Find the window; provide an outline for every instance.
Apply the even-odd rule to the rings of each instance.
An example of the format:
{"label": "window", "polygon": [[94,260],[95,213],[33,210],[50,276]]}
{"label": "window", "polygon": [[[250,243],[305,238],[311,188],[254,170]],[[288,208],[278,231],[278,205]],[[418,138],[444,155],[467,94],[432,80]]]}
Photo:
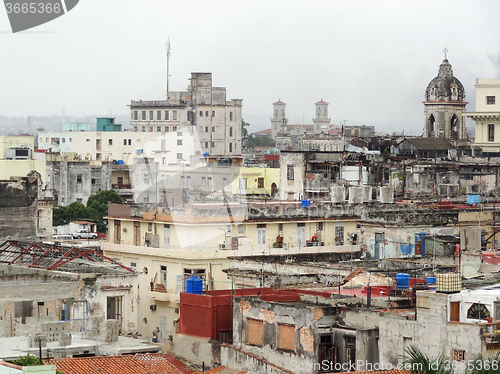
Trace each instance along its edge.
{"label": "window", "polygon": [[419,308],[429,309],[430,305],[429,298],[428,296],[418,296],[416,302],[416,306]]}
{"label": "window", "polygon": [[278,349],[283,350],[295,352],[295,326],[286,324],[278,323]]}
{"label": "window", "polygon": [[209,116],[209,112],[207,111],[205,111],[205,116],[208,117]]}
{"label": "window", "polygon": [[317,222],[317,231],[323,231],[323,222]]}
{"label": "window", "polygon": [[153,112],[154,111],[149,111],[149,120],[153,120],[154,119]]}
{"label": "window", "polygon": [[287,165],[287,180],[294,180],[294,165]]}
{"label": "window", "polygon": [[212,148],[215,147],[215,142],[213,141],[212,140],[211,145]]}
{"label": "window", "polygon": [[204,116],[203,115],[203,111],[200,111],[199,114],[200,117]]}
{"label": "window", "polygon": [[202,178],[202,188],[206,188],[206,177],[202,177],[201,180]]}
{"label": "window", "polygon": [[146,120],[146,111],[142,111],[142,120]]}
{"label": "window", "polygon": [[257,227],[257,243],[259,247],[264,248],[265,248],[266,242],[266,224],[258,224]]}
{"label": "window", "polygon": [[90,139],[86,139],[87,142],[90,142]]}
{"label": "window", "polygon": [[208,142],[205,142],[205,148],[208,148]]}
{"label": "window", "polygon": [[190,188],[191,186],[191,176],[187,176],[186,178],[187,184],[187,188]]}
{"label": "window", "polygon": [[167,109],[165,112],[165,120],[169,120],[169,112]]}
{"label": "window", "polygon": [[142,132],[145,132],[146,131],[146,127],[144,126],[142,126]]}
{"label": "window", "polygon": [[262,346],[263,344],[263,321],[247,318],[247,344],[251,345]]}
{"label": "window", "polygon": [[336,227],[335,228],[335,244],[338,245],[344,245],[344,227],[342,226],[338,226]]}
{"label": "window", "polygon": [[131,145],[131,139],[128,139],[128,145]]}
{"label": "window", "polygon": [[91,179],[91,184],[94,185],[96,184],[96,179],[94,178]]}
{"label": "window", "polygon": [[207,125],[205,128],[205,132],[209,133],[207,132],[209,132],[209,128]]}
{"label": "window", "polygon": [[49,138],[46,138],[46,143],[49,143]]}
{"label": "window", "polygon": [[278,232],[282,233],[283,231],[283,223],[278,223]]}
{"label": "window", "polygon": [[148,231],[152,231],[152,223],[148,223]]}
{"label": "window", "polygon": [[134,132],[137,132],[138,130],[138,126],[134,126]]}
{"label": "window", "polygon": [[173,126],[172,129],[172,131],[177,131],[177,126]]}
{"label": "window", "polygon": [[133,116],[134,120],[138,120],[138,111],[136,111],[138,110],[134,111],[134,118]]}
{"label": "window", "polygon": [[487,105],[494,105],[495,103],[495,96],[486,96]]}
{"label": "window", "polygon": [[82,203],[83,199],[81,198],[77,198],[76,201],[80,203]]}
{"label": "window", "polygon": [[162,130],[161,131],[161,126],[157,126],[157,132],[161,132]]}
{"label": "window", "polygon": [[232,121],[233,121],[233,112],[228,113],[231,114],[229,116],[229,120]]}
{"label": "window", "polygon": [[215,127],[212,127],[212,133],[216,132],[215,131]]}
{"label": "window", "polygon": [[493,124],[489,124],[488,127],[488,141],[493,142],[494,140],[495,125]]}
{"label": "window", "polygon": [[244,234],[244,226],[242,225],[238,225],[238,234]]}
{"label": "window", "polygon": [[160,121],[161,119],[161,111],[157,111],[157,120]]}
{"label": "window", "polygon": [[232,137],[233,135],[233,127],[230,127],[229,130],[229,136]]}
{"label": "window", "polygon": [[113,145],[113,140],[111,139],[108,140],[109,145]]}
{"label": "window", "polygon": [[490,313],[486,306],[483,304],[479,303],[475,303],[468,309],[467,314],[467,318],[471,319],[486,320],[487,317],[490,317]]}
{"label": "window", "polygon": [[182,153],[177,153],[177,159],[180,160],[183,158],[182,155]]}
{"label": "window", "polygon": [[232,143],[229,143],[229,151],[230,153],[233,152],[233,148],[232,150],[233,146],[232,148]]}
{"label": "window", "polygon": [[207,177],[207,186],[208,188],[212,188],[212,177]]}
{"label": "window", "polygon": [[173,110],[173,116],[172,116],[174,121],[177,120],[177,110]]}
{"label": "window", "polygon": [[127,139],[124,139],[123,143],[125,144],[123,145],[127,145]]}
{"label": "window", "polygon": [[264,188],[264,178],[260,177],[259,179],[258,177],[258,188]]}
{"label": "window", "polygon": [[77,174],[77,183],[82,183],[82,174]]}
{"label": "window", "polygon": [[215,111],[212,111],[212,117],[215,117]]}
{"label": "window", "polygon": [[65,138],[62,138],[62,143],[65,143]]}

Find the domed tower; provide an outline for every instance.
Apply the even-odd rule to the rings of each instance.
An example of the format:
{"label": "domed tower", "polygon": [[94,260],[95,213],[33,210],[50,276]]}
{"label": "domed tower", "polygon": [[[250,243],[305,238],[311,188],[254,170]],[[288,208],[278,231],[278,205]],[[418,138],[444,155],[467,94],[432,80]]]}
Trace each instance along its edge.
{"label": "domed tower", "polygon": [[438,75],[428,84],[425,94],[424,108],[425,116],[424,137],[443,138],[457,141],[467,139],[464,114],[466,105],[464,88],[460,81],[453,75],[453,71],[451,65],[445,57],[439,68]]}

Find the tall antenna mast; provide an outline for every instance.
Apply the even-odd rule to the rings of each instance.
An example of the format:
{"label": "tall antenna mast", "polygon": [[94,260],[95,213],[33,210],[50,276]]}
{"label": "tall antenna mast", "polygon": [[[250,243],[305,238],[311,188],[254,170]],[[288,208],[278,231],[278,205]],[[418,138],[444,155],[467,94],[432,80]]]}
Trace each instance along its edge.
{"label": "tall antenna mast", "polygon": [[170,48],[170,42],[168,37],[166,44],[166,50],[167,68],[167,99],[168,101],[169,87],[169,66]]}

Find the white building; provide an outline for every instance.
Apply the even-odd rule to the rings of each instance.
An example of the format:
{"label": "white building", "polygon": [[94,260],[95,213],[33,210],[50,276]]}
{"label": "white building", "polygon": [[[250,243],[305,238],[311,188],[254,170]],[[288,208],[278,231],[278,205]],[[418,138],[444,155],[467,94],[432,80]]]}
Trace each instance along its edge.
{"label": "white building", "polygon": [[[500,152],[500,79],[477,79],[476,90],[476,111],[471,113],[467,113],[467,116],[471,118],[475,121],[475,146],[482,148],[486,152]],[[499,96],[499,100],[495,99]]]}
{"label": "white building", "polygon": [[201,147],[203,151],[211,156],[221,156],[228,157],[241,155],[242,100],[237,98],[226,102],[226,87],[212,87],[212,73],[191,73],[190,84],[186,91],[178,91],[168,92],[168,100],[150,101],[131,101],[130,107],[131,111],[131,129],[137,133],[159,133],[176,132],[179,127],[188,125],[197,129]]}

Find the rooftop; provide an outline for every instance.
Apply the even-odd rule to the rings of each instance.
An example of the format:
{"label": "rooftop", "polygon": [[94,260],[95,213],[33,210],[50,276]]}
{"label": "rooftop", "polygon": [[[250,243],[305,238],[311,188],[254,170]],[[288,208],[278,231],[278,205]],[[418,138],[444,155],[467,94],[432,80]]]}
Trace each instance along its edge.
{"label": "rooftop", "polygon": [[100,372],[104,373],[113,374],[186,374],[195,373],[195,370],[191,369],[173,356],[168,354],[136,354],[132,355],[108,356],[54,359],[48,360],[46,362],[57,366],[57,370],[62,371],[66,374],[83,374]]}

